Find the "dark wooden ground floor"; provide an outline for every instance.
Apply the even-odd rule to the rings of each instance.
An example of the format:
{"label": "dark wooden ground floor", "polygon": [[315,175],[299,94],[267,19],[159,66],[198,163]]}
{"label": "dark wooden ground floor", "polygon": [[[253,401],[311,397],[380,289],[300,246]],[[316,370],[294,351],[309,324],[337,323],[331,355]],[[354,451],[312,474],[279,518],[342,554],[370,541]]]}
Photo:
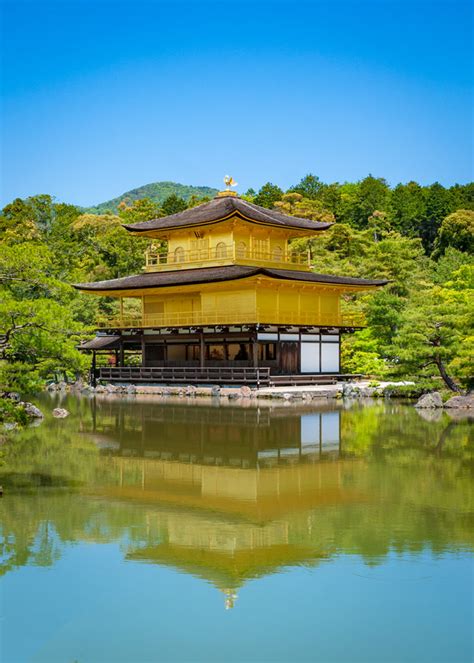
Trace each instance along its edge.
{"label": "dark wooden ground floor", "polygon": [[[130,379],[141,381],[166,381],[178,382],[181,377],[188,383],[222,381],[260,382],[260,377],[266,375],[278,376],[337,375],[340,371],[340,329],[331,330],[291,328],[261,329],[234,329],[167,330],[167,333],[143,330],[100,335],[80,348],[93,353],[92,369],[97,373],[99,367],[113,369],[144,369],[130,373]],[[117,376],[125,376],[126,370],[112,372]],[[260,369],[260,376],[256,373],[256,369]]]}

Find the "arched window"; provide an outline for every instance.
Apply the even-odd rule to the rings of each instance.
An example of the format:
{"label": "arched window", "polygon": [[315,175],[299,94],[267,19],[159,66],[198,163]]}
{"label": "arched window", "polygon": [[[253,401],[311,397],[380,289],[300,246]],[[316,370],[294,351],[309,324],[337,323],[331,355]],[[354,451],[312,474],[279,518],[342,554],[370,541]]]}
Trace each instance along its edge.
{"label": "arched window", "polygon": [[283,258],[283,249],[279,246],[275,246],[273,250],[273,261],[277,262],[281,262]]}
{"label": "arched window", "polygon": [[219,242],[216,246],[216,258],[220,259],[222,258],[226,258],[227,256],[226,246],[224,242]]}
{"label": "arched window", "polygon": [[184,262],[185,256],[184,248],[182,247],[177,247],[174,252],[174,262],[179,263]]}
{"label": "arched window", "polygon": [[236,248],[236,257],[239,258],[246,258],[247,250],[247,248],[245,242],[241,241],[237,243]]}

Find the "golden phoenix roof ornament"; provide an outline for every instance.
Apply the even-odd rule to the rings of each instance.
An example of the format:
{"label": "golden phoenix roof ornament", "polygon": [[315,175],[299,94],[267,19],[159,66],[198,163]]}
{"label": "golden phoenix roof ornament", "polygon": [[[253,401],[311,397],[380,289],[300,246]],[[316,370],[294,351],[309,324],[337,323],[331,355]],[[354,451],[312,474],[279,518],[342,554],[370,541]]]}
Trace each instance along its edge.
{"label": "golden phoenix roof ornament", "polygon": [[229,192],[231,189],[231,187],[235,187],[239,184],[232,178],[234,177],[227,175],[225,175],[224,180],[223,180],[226,186],[226,188]]}

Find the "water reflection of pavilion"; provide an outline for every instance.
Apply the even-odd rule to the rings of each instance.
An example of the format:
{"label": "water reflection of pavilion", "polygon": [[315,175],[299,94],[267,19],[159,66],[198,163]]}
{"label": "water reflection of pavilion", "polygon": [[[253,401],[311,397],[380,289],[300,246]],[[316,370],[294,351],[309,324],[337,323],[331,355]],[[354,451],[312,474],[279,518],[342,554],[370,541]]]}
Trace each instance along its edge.
{"label": "water reflection of pavilion", "polygon": [[[95,413],[93,430],[97,440],[116,448],[116,453],[125,456],[137,456],[187,462],[247,467],[272,465],[276,463],[298,461],[302,459],[315,460],[330,456],[337,457],[341,453],[340,411],[313,411],[281,408],[277,409],[229,407],[225,408],[204,407],[192,408],[185,405],[139,403],[133,406],[133,411],[127,412],[127,408],[114,408],[114,403],[101,404],[100,418]],[[104,410],[109,410],[106,417]]]}
{"label": "water reflection of pavilion", "polygon": [[270,410],[227,408],[190,409],[183,405],[160,405],[144,409],[128,423],[126,411],[119,417],[100,417],[101,425],[95,427],[95,434],[111,442],[108,461],[114,466],[116,482],[98,491],[106,498],[144,505],[151,530],[160,534],[127,554],[127,559],[170,565],[210,581],[225,593],[227,608],[233,604],[237,588],[248,579],[274,572],[285,565],[313,563],[332,554],[332,542],[318,528],[318,509],[365,502],[368,496],[357,487],[356,474],[365,464],[340,458],[340,411]]}

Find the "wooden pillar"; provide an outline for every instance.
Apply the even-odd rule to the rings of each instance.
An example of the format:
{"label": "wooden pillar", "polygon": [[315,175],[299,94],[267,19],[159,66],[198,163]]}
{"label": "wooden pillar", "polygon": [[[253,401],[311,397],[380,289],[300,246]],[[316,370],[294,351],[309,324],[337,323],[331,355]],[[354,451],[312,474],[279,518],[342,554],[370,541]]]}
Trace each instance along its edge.
{"label": "wooden pillar", "polygon": [[122,368],[124,365],[124,346],[123,337],[120,338],[120,342],[119,355],[120,355],[119,360],[119,364]]}
{"label": "wooden pillar", "polygon": [[94,432],[95,433],[97,429],[97,422],[96,413],[97,403],[95,398],[94,398],[92,399],[91,400],[92,420],[93,433]]}
{"label": "wooden pillar", "polygon": [[200,366],[202,369],[205,365],[205,349],[204,335],[202,331],[201,331],[199,335],[200,343]]}
{"label": "wooden pillar", "polygon": [[142,334],[141,339],[141,345],[142,363],[142,367],[145,367],[146,365],[146,355],[145,338],[144,334]]}
{"label": "wooden pillar", "polygon": [[252,359],[253,367],[256,368],[258,367],[258,345],[257,336],[256,332],[252,334]]}

